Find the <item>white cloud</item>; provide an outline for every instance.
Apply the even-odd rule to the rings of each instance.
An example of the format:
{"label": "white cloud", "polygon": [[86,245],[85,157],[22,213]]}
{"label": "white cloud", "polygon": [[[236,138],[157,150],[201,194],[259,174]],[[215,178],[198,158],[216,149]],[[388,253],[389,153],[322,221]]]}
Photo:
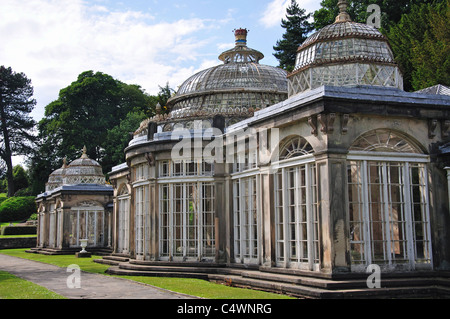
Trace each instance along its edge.
{"label": "white cloud", "polygon": [[158,90],[158,85],[164,86],[168,81],[172,87],[192,74],[193,67],[183,67],[182,62],[188,60],[195,60],[199,49],[206,44],[194,39],[199,30],[206,29],[209,22],[199,19],[184,19],[172,22],[157,23],[151,14],[134,11],[119,12],[110,10],[102,5],[89,6],[82,0],[2,0],[2,7],[0,11],[0,35],[1,39],[0,63],[12,67],[15,72],[23,72],[32,80],[38,105],[34,115],[39,120],[43,115],[43,108],[50,102],[56,99],[60,89],[65,87],[75,80],[78,74],[87,70],[101,71],[127,83],[140,84],[148,93],[155,94]]}
{"label": "white cloud", "polygon": [[[281,20],[286,17],[286,9],[291,5],[291,0],[272,0],[267,6],[260,19],[260,23],[267,28],[276,27],[280,26]],[[306,14],[312,13],[321,7],[320,5],[320,1],[314,0],[297,0],[299,7],[306,10]]]}
{"label": "white cloud", "polygon": [[268,4],[260,20],[260,21],[264,26],[268,28],[272,27],[279,26],[282,18],[284,18],[286,14],[286,9],[290,4],[291,0],[274,0]]}

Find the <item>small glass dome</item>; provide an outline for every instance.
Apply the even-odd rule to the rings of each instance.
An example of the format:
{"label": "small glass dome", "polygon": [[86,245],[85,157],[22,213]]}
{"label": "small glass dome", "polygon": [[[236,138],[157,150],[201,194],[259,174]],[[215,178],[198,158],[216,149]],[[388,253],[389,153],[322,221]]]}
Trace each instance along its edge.
{"label": "small glass dome", "polygon": [[57,169],[50,174],[48,181],[46,184],[46,191],[51,191],[59,187],[63,184],[63,180],[65,173],[65,171],[67,167],[66,158],[64,158],[63,166],[61,168]]}
{"label": "small glass dome", "polygon": [[315,33],[306,40],[298,50],[295,69],[289,76],[289,92],[290,96],[324,85],[344,86],[369,85],[399,88],[403,90],[403,81],[401,73],[394,59],[393,53],[386,37],[379,32],[375,27],[351,21],[346,11],[347,5],[346,1],[340,1],[339,4],[341,12],[334,24],[327,26]]}
{"label": "small glass dome", "polygon": [[99,163],[89,158],[86,153],[86,147],[84,147],[82,157],[75,160],[68,165],[67,166],[65,158],[64,163],[62,167],[54,171],[49,177],[48,183],[46,185],[46,191],[51,191],[64,185],[93,184],[103,185],[107,183],[101,167]]}

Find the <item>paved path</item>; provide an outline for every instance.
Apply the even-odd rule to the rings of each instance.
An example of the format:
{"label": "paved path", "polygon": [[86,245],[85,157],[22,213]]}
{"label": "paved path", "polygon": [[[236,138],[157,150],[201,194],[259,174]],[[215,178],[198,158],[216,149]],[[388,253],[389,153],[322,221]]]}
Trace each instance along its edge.
{"label": "paved path", "polygon": [[31,282],[35,283],[70,299],[197,299],[193,297],[172,292],[151,286],[124,279],[116,278],[98,274],[94,274],[83,272],[80,273],[79,280],[70,280],[68,285],[68,278],[75,279],[77,272],[68,272],[66,268],[62,268],[52,265],[4,255],[0,255],[0,270],[7,272]]}

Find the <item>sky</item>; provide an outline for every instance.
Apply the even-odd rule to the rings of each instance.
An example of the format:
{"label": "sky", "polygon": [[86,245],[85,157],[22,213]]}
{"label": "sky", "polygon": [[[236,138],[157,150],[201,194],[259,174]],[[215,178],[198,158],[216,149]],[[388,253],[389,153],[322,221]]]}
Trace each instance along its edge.
{"label": "sky", "polygon": [[[291,0],[229,0],[225,1],[201,0],[48,0],[0,0],[0,65],[12,68],[14,72],[23,73],[31,80],[37,105],[31,115],[37,122],[43,118],[46,105],[57,99],[60,90],[70,85],[83,71],[103,72],[125,83],[138,85],[149,94],[156,95],[161,87],[167,84],[175,90],[189,77],[202,70],[223,63],[217,59],[220,53],[234,47],[234,29],[243,28],[249,29],[248,46],[262,52],[266,57],[259,63],[275,66],[279,65],[273,54],[273,47],[286,31],[280,26]],[[313,12],[320,7],[320,0],[297,0],[298,4],[308,12]]]}

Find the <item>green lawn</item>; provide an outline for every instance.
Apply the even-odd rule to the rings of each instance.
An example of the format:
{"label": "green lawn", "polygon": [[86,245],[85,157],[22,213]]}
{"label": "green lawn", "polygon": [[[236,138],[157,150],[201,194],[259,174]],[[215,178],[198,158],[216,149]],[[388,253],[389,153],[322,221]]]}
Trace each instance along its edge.
{"label": "green lawn", "polygon": [[67,299],[59,295],[40,286],[17,277],[6,272],[0,271],[0,299]]}
{"label": "green lawn", "polygon": [[[287,296],[246,289],[235,288],[217,284],[202,280],[196,279],[172,278],[150,277],[115,276],[117,277],[129,279],[172,291],[208,299],[294,299]],[[77,258],[73,255],[69,256],[48,256],[36,254],[25,253],[25,249],[16,249],[14,250],[0,250],[0,254],[4,254],[17,257],[48,263],[65,268],[73,264],[79,265],[82,271],[107,275],[105,272],[110,266],[94,263],[93,260],[102,258],[94,255],[92,259]],[[2,298],[3,285],[0,285],[0,298]]]}

